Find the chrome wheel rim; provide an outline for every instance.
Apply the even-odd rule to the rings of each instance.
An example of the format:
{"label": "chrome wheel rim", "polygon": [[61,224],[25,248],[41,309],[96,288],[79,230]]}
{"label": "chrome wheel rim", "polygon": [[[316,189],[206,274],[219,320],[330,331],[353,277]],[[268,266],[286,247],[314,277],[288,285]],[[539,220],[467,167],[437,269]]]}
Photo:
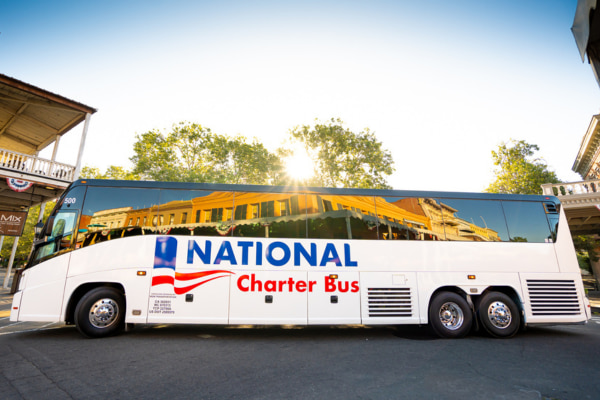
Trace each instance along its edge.
{"label": "chrome wheel rim", "polygon": [[92,325],[97,328],[105,328],[111,325],[116,322],[119,314],[119,307],[116,301],[112,299],[108,298],[103,298],[94,303],[90,309],[89,320]]}
{"label": "chrome wheel rim", "polygon": [[504,303],[500,301],[495,301],[490,304],[487,311],[489,322],[495,327],[499,329],[504,329],[510,326],[512,319],[512,314],[509,307]]}
{"label": "chrome wheel rim", "polygon": [[441,323],[446,329],[451,330],[457,330],[463,325],[464,321],[464,314],[462,308],[455,303],[451,302],[448,302],[443,304],[440,308],[439,313],[439,319]]}

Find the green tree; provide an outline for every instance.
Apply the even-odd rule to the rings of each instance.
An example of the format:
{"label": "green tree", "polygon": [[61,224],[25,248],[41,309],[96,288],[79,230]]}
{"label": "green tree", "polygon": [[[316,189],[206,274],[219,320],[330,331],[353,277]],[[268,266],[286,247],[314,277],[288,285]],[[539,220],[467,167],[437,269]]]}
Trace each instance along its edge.
{"label": "green tree", "polygon": [[534,157],[535,152],[540,150],[537,145],[528,143],[523,140],[518,141],[511,139],[508,143],[502,142],[496,151],[492,151],[492,158],[496,167],[495,174],[495,179],[488,187],[485,191],[493,193],[522,194],[542,194],[541,185],[545,183],[560,183],[554,171],[549,171],[547,165],[543,159]]}
{"label": "green tree", "polygon": [[362,188],[390,188],[385,178],[394,172],[394,163],[391,153],[383,148],[382,144],[368,128],[359,133],[355,133],[344,127],[342,120],[333,118],[326,122],[315,121],[313,126],[305,125],[296,127],[289,131],[292,145],[295,142],[302,145],[313,162],[315,176],[304,183],[311,185],[333,187]]}
{"label": "green tree", "polygon": [[595,277],[597,286],[600,287],[600,265],[597,264],[600,259],[600,254],[598,254],[598,250],[600,247],[600,240],[594,236],[590,235],[578,235],[573,237],[574,245],[577,251],[578,260],[581,268],[591,272]]}
{"label": "green tree", "polygon": [[104,173],[101,172],[99,168],[95,167],[86,166],[82,168],[80,175],[80,179],[104,179],[127,180],[138,180],[140,179],[139,175],[127,170],[120,166],[116,166],[110,165]]}
{"label": "green tree", "polygon": [[210,129],[194,123],[181,123],[173,126],[172,131],[166,134],[153,130],[137,136],[134,145],[134,154],[130,160],[134,163],[133,173],[144,179],[162,181],[204,182],[213,183],[238,183],[259,184],[276,183],[281,169],[281,161],[277,155],[269,152],[264,146],[255,139],[250,142],[244,137],[232,137],[213,133]]}

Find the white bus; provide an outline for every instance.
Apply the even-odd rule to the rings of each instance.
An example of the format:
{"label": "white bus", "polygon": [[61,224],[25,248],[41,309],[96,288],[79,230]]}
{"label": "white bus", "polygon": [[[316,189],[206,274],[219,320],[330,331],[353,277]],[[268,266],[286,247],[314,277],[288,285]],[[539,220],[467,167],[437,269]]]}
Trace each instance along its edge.
{"label": "white bus", "polygon": [[66,189],[38,237],[32,255],[14,287],[11,321],[40,321],[73,323],[85,337],[103,337],[117,333],[127,324],[286,324],[309,325],[362,324],[366,325],[427,324],[441,337],[459,338],[478,328],[495,337],[509,337],[528,324],[584,324],[591,316],[565,215],[556,197],[415,191],[312,188],[94,180],[79,180]]}

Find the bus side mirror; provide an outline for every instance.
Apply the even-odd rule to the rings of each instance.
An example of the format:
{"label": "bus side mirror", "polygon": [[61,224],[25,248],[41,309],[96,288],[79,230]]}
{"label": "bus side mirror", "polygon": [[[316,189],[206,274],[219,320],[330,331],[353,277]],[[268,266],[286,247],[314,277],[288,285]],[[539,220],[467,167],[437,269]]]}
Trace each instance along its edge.
{"label": "bus side mirror", "polygon": [[47,221],[46,226],[45,232],[42,233],[46,236],[51,236],[52,234],[52,233],[54,222],[55,217],[54,216],[50,216]]}

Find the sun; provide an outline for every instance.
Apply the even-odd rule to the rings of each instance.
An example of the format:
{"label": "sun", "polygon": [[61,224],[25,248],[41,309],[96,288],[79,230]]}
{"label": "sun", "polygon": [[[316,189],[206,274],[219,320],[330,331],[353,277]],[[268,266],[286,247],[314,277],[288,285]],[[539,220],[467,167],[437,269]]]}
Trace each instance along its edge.
{"label": "sun", "polygon": [[295,181],[300,182],[309,180],[314,174],[314,163],[304,148],[297,146],[293,150],[291,155],[285,159],[286,171],[287,175]]}

